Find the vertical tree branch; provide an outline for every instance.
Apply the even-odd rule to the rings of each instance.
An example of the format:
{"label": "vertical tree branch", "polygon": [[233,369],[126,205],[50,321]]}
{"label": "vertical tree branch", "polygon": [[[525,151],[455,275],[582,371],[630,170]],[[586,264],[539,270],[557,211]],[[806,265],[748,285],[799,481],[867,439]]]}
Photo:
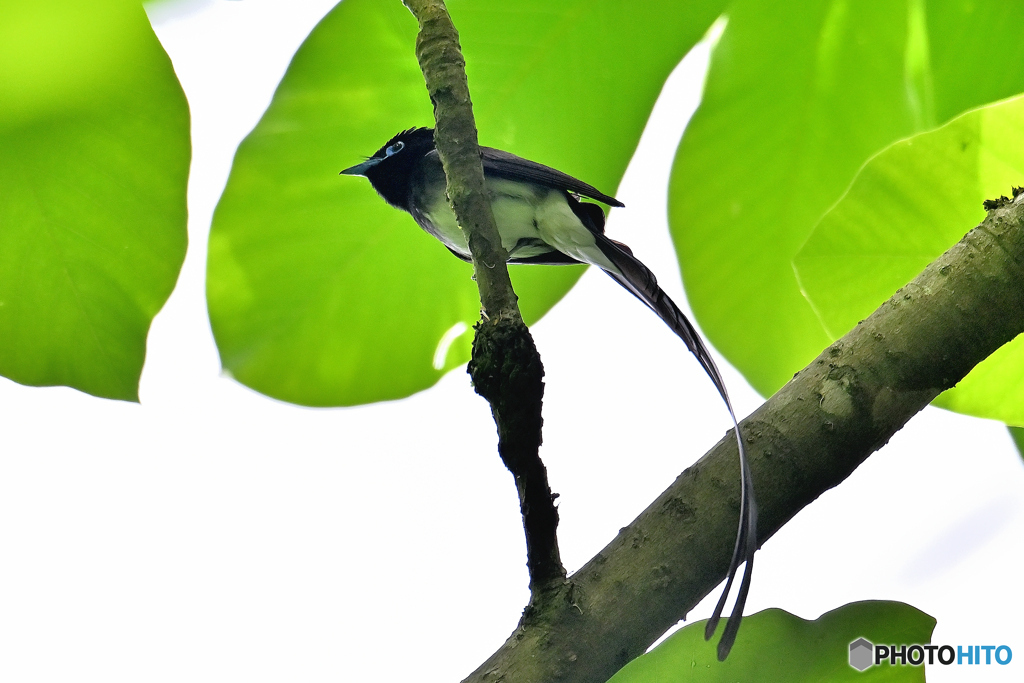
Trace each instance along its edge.
{"label": "vertical tree branch", "polygon": [[403,0],[421,26],[416,43],[416,53],[434,109],[436,124],[434,140],[446,174],[449,201],[461,228],[466,232],[484,316],[475,328],[472,358],[468,368],[476,391],[490,403],[499,436],[499,455],[516,480],[526,537],[532,608],[538,608],[544,597],[562,589],[566,575],[558,551],[556,532],[558,515],[539,453],[542,426],[543,366],[530,333],[522,319],[506,266],[507,255],[495,224],[486,188],[463,58],[457,32],[442,0]]}

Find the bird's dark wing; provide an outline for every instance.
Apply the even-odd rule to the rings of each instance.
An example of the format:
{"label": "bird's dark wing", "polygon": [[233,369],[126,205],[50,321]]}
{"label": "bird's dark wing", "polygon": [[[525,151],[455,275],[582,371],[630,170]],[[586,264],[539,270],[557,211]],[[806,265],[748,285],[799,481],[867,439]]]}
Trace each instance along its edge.
{"label": "bird's dark wing", "polygon": [[555,189],[563,190],[596,200],[611,206],[620,207],[625,206],[614,198],[602,193],[592,186],[560,171],[497,149],[481,146],[482,160],[485,173],[510,180],[529,182]]}
{"label": "bird's dark wing", "polygon": [[699,335],[688,319],[660,287],[653,272],[635,257],[627,246],[611,239],[603,234],[603,221],[596,223],[597,214],[587,204],[570,200],[570,206],[576,215],[595,237],[597,247],[618,272],[606,269],[607,274],[651,308],[688,347],[714,384],[726,405],[734,424],[734,432],[738,448],[741,474],[741,498],[738,531],[724,591],[706,627],[705,636],[708,640],[714,635],[740,563],[745,561],[745,568],[735,603],[718,646],[718,658],[724,661],[735,641],[750,585],[754,555],[757,548],[757,511],[751,475],[738,422],[723,380],[714,361]]}

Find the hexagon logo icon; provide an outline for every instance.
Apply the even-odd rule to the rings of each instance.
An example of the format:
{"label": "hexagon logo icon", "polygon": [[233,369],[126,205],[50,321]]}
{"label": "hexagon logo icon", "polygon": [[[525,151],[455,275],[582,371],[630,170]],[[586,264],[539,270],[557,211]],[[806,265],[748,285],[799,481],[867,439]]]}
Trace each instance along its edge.
{"label": "hexagon logo icon", "polygon": [[873,644],[864,638],[860,638],[850,643],[849,650],[849,662],[850,666],[862,672],[873,665]]}

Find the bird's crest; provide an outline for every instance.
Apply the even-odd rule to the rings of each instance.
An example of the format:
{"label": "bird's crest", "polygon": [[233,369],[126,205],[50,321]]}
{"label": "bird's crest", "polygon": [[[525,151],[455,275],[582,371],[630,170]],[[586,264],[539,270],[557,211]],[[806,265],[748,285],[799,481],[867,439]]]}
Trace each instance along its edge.
{"label": "bird's crest", "polygon": [[386,155],[386,150],[397,142],[401,141],[410,146],[420,145],[433,146],[434,131],[432,128],[420,127],[412,127],[397,134],[386,142],[383,146],[375,152],[371,158],[384,158]]}

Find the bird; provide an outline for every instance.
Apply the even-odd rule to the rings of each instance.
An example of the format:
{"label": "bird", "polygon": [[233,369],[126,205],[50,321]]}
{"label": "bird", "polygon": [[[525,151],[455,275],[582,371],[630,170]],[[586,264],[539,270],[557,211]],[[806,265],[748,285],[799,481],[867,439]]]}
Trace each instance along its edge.
{"label": "bird", "polygon": [[[718,660],[725,660],[736,638],[749,589],[756,546],[757,509],[751,475],[738,422],[722,376],[696,329],[658,284],[654,273],[633,255],[631,248],[605,235],[605,211],[590,199],[612,207],[625,207],[620,201],[561,171],[494,148],[480,146],[482,164],[494,218],[509,263],[545,265],[586,264],[596,266],[650,308],[685,344],[714,384],[732,419],[739,453],[741,488],[739,523],[725,588],[705,629],[705,640],[710,640],[715,633],[740,564],[746,562],[737,597],[717,649]],[[468,242],[447,200],[446,179],[431,128],[415,127],[398,133],[362,162],[344,170],[339,174],[364,177],[387,204],[409,213],[415,222],[461,260],[472,262]]]}

